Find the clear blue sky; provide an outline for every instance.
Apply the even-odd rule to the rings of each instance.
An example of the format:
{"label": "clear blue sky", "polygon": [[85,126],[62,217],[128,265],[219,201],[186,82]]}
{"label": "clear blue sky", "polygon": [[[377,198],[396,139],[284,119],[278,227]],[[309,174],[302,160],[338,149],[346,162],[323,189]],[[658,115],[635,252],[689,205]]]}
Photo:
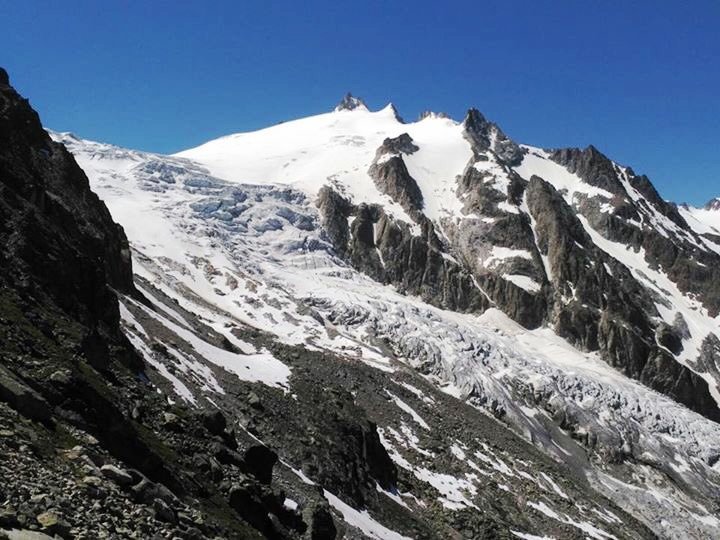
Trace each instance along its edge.
{"label": "clear blue sky", "polygon": [[8,69],[13,84],[33,102],[47,127],[125,146],[170,153],[228,133],[256,129],[280,121],[329,110],[348,89],[377,109],[392,100],[405,118],[414,119],[422,109],[442,110],[461,120],[468,107],[476,106],[517,141],[546,147],[595,145],[614,159],[650,176],[665,198],[700,203],[720,193],[720,1],[521,1],[415,2],[401,1],[309,2],[73,1],[0,1],[0,64]]}

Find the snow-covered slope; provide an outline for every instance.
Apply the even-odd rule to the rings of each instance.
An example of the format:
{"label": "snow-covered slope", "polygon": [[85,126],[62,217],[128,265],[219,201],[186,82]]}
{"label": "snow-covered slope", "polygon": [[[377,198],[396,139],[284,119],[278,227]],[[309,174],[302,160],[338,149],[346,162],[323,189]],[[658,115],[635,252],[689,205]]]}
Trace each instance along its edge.
{"label": "snow-covered slope", "polygon": [[681,213],[691,227],[700,234],[708,234],[720,237],[720,199],[714,199],[701,208],[693,207],[685,205],[681,205],[679,209]]}
{"label": "snow-covered slope", "polygon": [[[714,289],[711,276],[696,278],[720,253],[717,243],[698,235],[713,229],[712,210],[684,213],[691,225],[659,198],[647,179],[608,160],[593,148],[553,152],[514,144],[494,125],[472,110],[463,123],[432,115],[414,123],[402,124],[393,106],[373,113],[363,106],[288,122],[252,133],[230,135],[176,155],[204,165],[212,175],[232,182],[288,185],[314,199],[324,186],[332,189],[351,204],[379,205],[390,218],[412,224],[412,235],[423,236],[417,225],[429,220],[436,230],[428,237],[433,245],[442,244],[442,256],[471,271],[484,295],[512,317],[531,327],[566,318],[564,313],[589,304],[589,296],[599,297],[598,285],[576,297],[577,284],[565,279],[557,284],[546,251],[547,238],[538,244],[536,217],[525,202],[528,182],[535,176],[549,183],[576,215],[594,245],[629,269],[647,295],[646,303],[654,304],[646,324],[659,328],[659,322],[671,328],[679,320],[684,332],[676,331],[681,350],[669,351],[674,360],[706,382],[692,381],[693,386],[708,385],[701,393],[720,401],[716,368],[699,359],[704,341],[720,329],[720,296]],[[405,267],[384,272],[376,267],[395,255],[390,248],[385,255],[377,237],[379,259],[367,273],[383,281],[397,282],[393,275],[408,273]],[[503,265],[488,253],[497,247],[514,248],[516,243],[531,260],[509,256]],[[684,402],[707,413],[707,405],[693,404],[695,390],[684,390]],[[533,307],[522,311],[518,304],[524,293],[534,295]],[[601,336],[599,349],[614,364],[617,352],[603,350],[605,339]],[[502,230],[502,247],[489,240],[493,230]],[[546,215],[550,200],[540,201],[535,211]],[[527,251],[528,221],[534,238],[534,249]],[[667,249],[681,250],[674,261],[667,260]],[[399,149],[400,136],[409,137],[409,148]],[[561,305],[553,294],[576,300]],[[664,391],[664,384],[653,375],[653,386]],[[554,292],[542,291],[544,281],[550,284]],[[438,300],[443,307],[455,308],[454,304]],[[416,189],[418,201],[407,200]],[[556,257],[567,259],[574,255],[558,253]],[[532,260],[536,251],[543,265]],[[322,216],[324,221],[343,218]],[[376,236],[379,222],[373,217]],[[631,362],[647,362],[648,356]],[[595,276],[593,280],[604,280],[607,276]],[[407,292],[419,292],[406,286]]]}
{"label": "snow-covered slope", "polygon": [[[173,156],[157,156],[55,134],[70,149],[130,239],[139,288],[165,311],[161,317],[126,299],[122,311],[129,337],[166,379],[178,398],[192,405],[217,402],[230,388],[206,370],[209,364],[220,365],[241,378],[293,392],[293,369],[262,348],[240,340],[227,330],[241,324],[267,332],[282,342],[328,352],[364,366],[389,381],[384,405],[376,412],[383,443],[412,490],[399,499],[420,517],[435,500],[451,524],[455,513],[479,515],[490,488],[514,495],[509,505],[527,525],[509,530],[516,536],[582,534],[595,539],[629,535],[612,511],[587,500],[570,500],[560,485],[576,475],[588,482],[593,497],[604,497],[663,537],[703,538],[720,536],[715,504],[720,494],[720,425],[704,416],[635,380],[644,378],[604,349],[569,334],[568,329],[592,324],[581,309],[587,309],[587,275],[580,273],[571,282],[561,248],[587,252],[577,265],[596,269],[606,287],[634,280],[655,311],[648,320],[672,326],[681,312],[688,333],[680,333],[681,350],[662,352],[672,363],[702,374],[716,398],[716,367],[698,364],[698,352],[718,324],[699,298],[681,289],[633,240],[622,244],[603,227],[613,215],[679,243],[694,243],[700,257],[708,256],[703,240],[638,191],[619,167],[617,183],[583,180],[583,169],[537,148],[513,147],[494,124],[468,136],[468,125],[432,115],[414,124],[401,124],[392,106],[374,113],[361,106],[274,126],[255,133],[232,135]],[[319,190],[330,186],[352,205],[380,205],[391,220],[413,224],[408,243],[428,239],[430,222],[441,237],[427,249],[441,254],[441,273],[462,267],[491,304],[483,310],[449,310],[391,278],[390,245],[407,241],[400,235],[387,245],[380,241],[381,220],[371,228],[384,271],[379,281],[368,276],[363,265],[343,256],[328,232],[329,217],[315,204]],[[567,477],[544,478],[515,447],[492,448],[450,430],[441,419],[453,416],[453,399],[465,400],[567,468]],[[404,199],[392,197],[385,184],[367,172],[374,165],[389,163],[399,158],[423,195],[420,215]],[[230,340],[243,352],[233,359],[187,334],[183,315],[173,310],[172,302]],[[329,493],[328,501],[350,525],[372,538],[400,537],[398,533]],[[153,355],[145,326],[159,325],[189,343],[189,352],[171,351],[175,361]],[[537,296],[543,298],[541,323],[529,330],[507,315]],[[577,240],[554,240],[548,214],[574,211]],[[385,153],[385,140],[408,133],[417,148]],[[538,212],[544,184],[532,176],[543,177],[563,199]],[[523,500],[530,485],[548,491],[544,499]],[[362,213],[349,216],[351,241]],[[567,307],[577,304],[576,320],[566,321]],[[643,342],[659,340],[650,326]],[[143,312],[155,322],[140,323]],[[596,294],[607,299],[608,288]]]}
{"label": "snow-covered slope", "polygon": [[462,170],[472,155],[470,144],[464,139],[462,125],[450,119],[430,116],[411,124],[404,124],[399,121],[392,104],[379,111],[371,112],[366,109],[342,110],[288,122],[255,132],[231,135],[176,154],[204,165],[212,175],[232,182],[285,184],[315,197],[323,185],[330,185],[356,203],[381,204],[393,215],[411,221],[400,206],[376,187],[368,176],[368,170],[375,157],[376,151],[385,139],[408,133],[421,149],[406,160],[408,169],[422,190],[426,204],[425,212],[432,219],[459,212],[459,204],[455,195],[455,178]]}

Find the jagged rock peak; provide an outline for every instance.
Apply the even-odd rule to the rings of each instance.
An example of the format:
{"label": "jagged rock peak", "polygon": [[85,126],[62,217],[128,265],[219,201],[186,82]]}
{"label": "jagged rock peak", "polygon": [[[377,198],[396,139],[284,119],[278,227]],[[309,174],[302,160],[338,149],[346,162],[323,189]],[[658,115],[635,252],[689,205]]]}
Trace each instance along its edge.
{"label": "jagged rock peak", "polygon": [[0,84],[5,85],[9,85],[9,77],[7,72],[4,68],[0,67]]}
{"label": "jagged rock peak", "polygon": [[618,178],[618,174],[614,163],[594,146],[589,144],[585,149],[575,148],[556,149],[551,152],[551,159],[567,168],[569,172],[575,174],[589,184],[610,192],[614,194],[624,194],[624,189]]}
{"label": "jagged rock peak", "polygon": [[551,150],[552,159],[564,165],[571,160],[581,158],[587,161],[601,162],[604,164],[613,165],[612,161],[604,154],[593,145],[591,144],[583,149],[578,147],[558,148]]}
{"label": "jagged rock peak", "polygon": [[508,138],[496,124],[488,121],[481,112],[474,108],[470,108],[463,122],[464,132],[464,136],[470,143],[475,153],[480,154],[489,150],[493,151],[502,162],[508,165],[513,166],[518,165],[522,160],[524,152],[515,142]]}
{"label": "jagged rock peak", "polygon": [[708,210],[720,211],[720,197],[717,197],[707,202],[704,208]]}
{"label": "jagged rock peak", "polygon": [[425,110],[420,113],[418,120],[421,121],[427,118],[431,118],[452,119],[447,113],[443,112],[437,112],[429,110]]}
{"label": "jagged rock peak", "polygon": [[473,107],[472,109],[469,109],[463,121],[463,126],[467,132],[482,136],[488,141],[488,148],[490,145],[489,133],[491,125],[480,111]]}
{"label": "jagged rock peak", "polygon": [[362,109],[367,110],[367,107],[364,101],[360,98],[353,96],[349,91],[338,104],[334,110],[337,111],[344,111],[342,110],[350,111],[358,109]]}

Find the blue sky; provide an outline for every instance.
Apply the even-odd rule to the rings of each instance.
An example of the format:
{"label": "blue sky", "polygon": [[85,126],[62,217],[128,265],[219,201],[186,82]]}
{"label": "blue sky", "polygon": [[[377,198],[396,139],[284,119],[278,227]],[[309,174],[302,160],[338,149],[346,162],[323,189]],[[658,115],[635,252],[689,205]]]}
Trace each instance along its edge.
{"label": "blue sky", "polygon": [[314,2],[68,1],[0,1],[0,64],[8,69],[13,84],[32,101],[48,127],[119,145],[160,152],[174,152],[228,133],[256,129],[284,120],[330,110],[347,90],[363,97],[372,109],[393,101],[403,116],[413,120],[423,109],[446,111],[459,120],[472,105],[499,124],[514,140],[545,147],[595,145],[614,159],[650,176],[665,198],[699,204],[720,193],[720,4],[717,0],[624,2],[608,1],[401,2],[397,1]]}

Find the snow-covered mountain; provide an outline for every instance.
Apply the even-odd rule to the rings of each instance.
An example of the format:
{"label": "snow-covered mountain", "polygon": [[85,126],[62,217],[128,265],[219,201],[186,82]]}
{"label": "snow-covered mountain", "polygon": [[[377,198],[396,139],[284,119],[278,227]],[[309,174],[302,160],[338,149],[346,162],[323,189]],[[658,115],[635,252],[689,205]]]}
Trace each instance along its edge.
{"label": "snow-covered mountain", "polygon": [[[288,493],[297,488],[290,479],[321,485],[334,514],[344,522],[346,537],[395,538],[413,537],[626,538],[632,537],[703,538],[720,536],[717,501],[720,494],[720,391],[720,240],[712,223],[717,210],[677,207],[662,200],[648,179],[606,158],[596,148],[548,150],[517,144],[474,109],[461,123],[431,112],[415,123],[403,123],[392,104],[375,113],[350,95],[332,112],[218,139],[170,157],[83,140],[69,134],[53,134],[74,156],[130,240],[137,286],[152,308],[124,295],[120,307],[127,336],[159,375],[155,380],[170,399],[192,407],[219,407],[231,416],[238,410],[236,388],[248,385],[275,407],[261,420],[240,415],[238,427],[278,450]],[[376,425],[380,440],[397,470],[397,480],[376,479],[381,498],[374,500],[343,490],[317,461],[318,449],[281,432],[293,422],[281,413],[310,393],[308,380],[343,385]],[[225,337],[236,352],[226,352],[208,343],[203,331]],[[309,362],[303,354],[280,355],[281,346],[314,355]],[[304,506],[301,492],[292,503]]]}
{"label": "snow-covered mountain", "polygon": [[320,201],[320,216],[336,250],[367,274],[442,307],[477,312],[494,305],[528,328],[549,326],[576,345],[601,352],[604,358],[630,375],[717,420],[717,367],[701,358],[701,346],[719,330],[718,245],[689,226],[675,207],[663,201],[646,178],[614,163],[594,149],[548,151],[516,144],[473,109],[462,123],[431,115],[416,123],[402,124],[392,104],[378,112],[370,112],[363,106],[290,122],[253,133],[232,135],[177,154],[207,168],[211,175],[233,182],[286,185]]}
{"label": "snow-covered mountain", "polygon": [[705,235],[709,238],[713,238],[717,241],[720,240],[720,198],[714,198],[701,208],[693,207],[686,205],[680,205],[679,210],[687,222],[689,226],[695,230],[698,234]]}
{"label": "snow-covered mountain", "polygon": [[720,211],[720,198],[714,198],[707,203],[706,204],[704,208],[707,210]]}

